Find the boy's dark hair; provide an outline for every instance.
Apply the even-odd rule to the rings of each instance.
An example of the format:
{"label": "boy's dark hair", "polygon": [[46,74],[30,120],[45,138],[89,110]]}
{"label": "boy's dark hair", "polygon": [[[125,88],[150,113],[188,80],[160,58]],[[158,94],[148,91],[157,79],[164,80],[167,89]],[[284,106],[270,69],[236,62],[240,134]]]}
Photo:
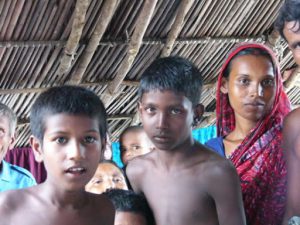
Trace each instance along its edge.
{"label": "boy's dark hair", "polygon": [[98,96],[93,92],[82,87],[74,86],[62,86],[58,87],[53,87],[40,94],[34,103],[31,109],[30,118],[30,125],[32,134],[36,137],[42,142],[45,130],[45,122],[47,117],[55,114],[64,113],[72,115],[80,115],[89,117],[97,119],[99,124],[99,129],[101,138],[106,138],[107,126],[107,117],[104,105]]}
{"label": "boy's dark hair", "polygon": [[255,48],[251,47],[252,48],[246,48],[242,50],[235,55],[231,58],[229,63],[227,65],[224,71],[223,76],[224,78],[228,78],[232,68],[232,64],[233,60],[239,57],[240,56],[250,55],[257,56],[261,56],[265,57],[271,61],[273,69],[275,75],[276,71],[276,66],[275,66],[272,58],[269,52],[263,49],[259,48]]}
{"label": "boy's dark hair", "polygon": [[179,57],[168,57],[157,59],[146,69],[142,75],[139,88],[139,97],[141,98],[143,94],[152,90],[169,90],[182,94],[188,98],[192,102],[193,106],[197,105],[199,102],[201,94],[202,82],[202,77],[200,71],[189,61],[183,58]]}
{"label": "boy's dark hair", "polygon": [[148,204],[146,199],[143,195],[137,194],[130,190],[112,189],[104,193],[109,197],[109,198],[112,202],[114,206],[116,211],[123,212],[129,212],[139,214],[143,216],[146,220],[148,225],[154,225],[154,219],[153,214]]}
{"label": "boy's dark hair", "polygon": [[[275,29],[279,31],[280,35],[286,40],[286,39],[283,32],[284,28],[286,22],[289,22],[294,21],[300,25],[300,0],[286,0],[281,8],[279,12],[279,14],[275,22]],[[300,26],[299,28],[296,32],[300,31]]]}

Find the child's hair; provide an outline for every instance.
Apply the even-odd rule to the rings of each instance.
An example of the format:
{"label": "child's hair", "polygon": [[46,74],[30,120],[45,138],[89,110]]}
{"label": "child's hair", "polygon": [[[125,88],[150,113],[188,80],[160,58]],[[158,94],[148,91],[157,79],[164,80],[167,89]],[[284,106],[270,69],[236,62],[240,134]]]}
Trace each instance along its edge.
{"label": "child's hair", "polygon": [[9,107],[2,103],[0,103],[0,116],[2,117],[6,117],[8,119],[9,123],[9,135],[12,135],[14,132],[16,128],[17,122],[17,117],[15,113],[14,113],[12,109],[9,108]]}
{"label": "child's hair", "polygon": [[122,133],[120,134],[119,139],[120,144],[122,144],[123,137],[126,133],[131,132],[139,132],[143,131],[143,127],[141,126],[136,125],[134,126],[130,126],[124,129]]}
{"label": "child's hair", "polygon": [[197,105],[199,102],[201,94],[202,82],[202,77],[200,71],[189,61],[183,58],[179,57],[167,57],[157,59],[146,69],[142,75],[139,88],[139,97],[141,98],[143,94],[152,90],[170,90],[176,93],[184,94],[188,99],[192,102],[193,106]]}
{"label": "child's hair", "polygon": [[146,199],[143,195],[137,194],[130,190],[112,189],[104,193],[109,197],[109,198],[112,202],[114,206],[116,211],[123,212],[129,212],[139,214],[143,216],[146,220],[148,225],[154,225],[154,219],[153,214],[148,204]]}
{"label": "child's hair", "polygon": [[77,115],[90,117],[98,120],[101,138],[106,139],[107,123],[107,117],[104,105],[98,96],[93,92],[84,88],[76,86],[61,86],[51,88],[44,92],[40,94],[34,103],[31,110],[30,117],[30,123],[32,134],[36,137],[42,142],[45,130],[45,122],[47,117],[55,114],[64,113],[72,115]]}
{"label": "child's hair", "polygon": [[[300,25],[300,1],[298,0],[286,0],[281,8],[279,12],[279,14],[275,22],[275,27],[279,32],[281,36],[285,39],[286,39],[283,32],[285,25],[286,22],[289,22],[294,21],[298,23]],[[300,26],[299,26],[298,30],[295,32],[299,32],[300,30]]]}
{"label": "child's hair", "polygon": [[257,56],[261,56],[265,57],[271,61],[274,73],[276,73],[276,66],[275,66],[272,58],[270,54],[265,50],[264,49],[251,47],[252,48],[246,48],[242,50],[235,55],[230,59],[230,61],[226,67],[223,74],[224,74],[223,76],[224,78],[228,78],[232,68],[232,64],[233,60],[239,57],[240,56],[250,55]]}

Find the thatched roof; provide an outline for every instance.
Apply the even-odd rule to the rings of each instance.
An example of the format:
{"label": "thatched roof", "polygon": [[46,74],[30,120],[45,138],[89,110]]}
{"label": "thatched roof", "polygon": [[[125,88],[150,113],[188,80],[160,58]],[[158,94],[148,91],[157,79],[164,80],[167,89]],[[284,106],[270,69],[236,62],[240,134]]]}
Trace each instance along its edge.
{"label": "thatched roof", "polygon": [[[162,56],[175,55],[186,57],[196,64],[203,74],[205,83],[202,101],[206,107],[206,113],[201,126],[214,123],[214,117],[215,99],[214,88],[217,75],[224,59],[229,50],[237,43],[243,41],[255,41],[268,43],[277,51],[280,61],[282,70],[289,68],[294,64],[291,54],[283,41],[278,40],[278,35],[272,31],[272,26],[283,0],[156,0],[12,0],[1,0],[0,5],[0,101],[12,107],[19,117],[19,137],[16,146],[24,146],[28,144],[29,128],[29,113],[31,105],[39,93],[49,87],[66,84],[76,84],[88,87],[96,92],[105,102],[109,116],[109,124],[112,140],[116,140],[121,131],[127,126],[136,122],[136,112],[137,90],[141,73],[155,59]],[[288,94],[293,104],[299,104],[299,92],[297,76],[292,76],[296,79],[289,80]]]}

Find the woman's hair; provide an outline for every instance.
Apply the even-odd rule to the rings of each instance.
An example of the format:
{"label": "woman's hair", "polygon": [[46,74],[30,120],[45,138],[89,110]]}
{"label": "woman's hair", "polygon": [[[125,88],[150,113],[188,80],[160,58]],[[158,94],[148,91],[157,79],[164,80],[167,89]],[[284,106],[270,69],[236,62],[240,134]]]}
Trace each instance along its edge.
{"label": "woman's hair", "polygon": [[223,76],[224,78],[228,78],[232,68],[232,64],[233,60],[239,57],[240,56],[250,55],[257,56],[262,56],[267,58],[272,64],[273,69],[274,73],[276,72],[276,68],[274,64],[273,60],[270,54],[265,50],[260,48],[250,47],[251,48],[246,48],[242,50],[232,57],[228,63],[225,69],[224,70]]}

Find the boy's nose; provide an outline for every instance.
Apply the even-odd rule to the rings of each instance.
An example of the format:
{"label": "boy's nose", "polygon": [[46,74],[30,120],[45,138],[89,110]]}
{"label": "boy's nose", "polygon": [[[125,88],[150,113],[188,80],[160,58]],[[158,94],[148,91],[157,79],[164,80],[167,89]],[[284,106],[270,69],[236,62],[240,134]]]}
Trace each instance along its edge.
{"label": "boy's nose", "polygon": [[168,125],[168,121],[167,121],[168,119],[167,114],[163,113],[161,113],[158,118],[157,124],[157,128],[161,129],[162,128],[166,128]]}
{"label": "boy's nose", "polygon": [[70,159],[76,159],[74,160],[80,159],[84,157],[84,150],[80,143],[76,142],[75,140],[69,147],[68,151],[68,155]]}

